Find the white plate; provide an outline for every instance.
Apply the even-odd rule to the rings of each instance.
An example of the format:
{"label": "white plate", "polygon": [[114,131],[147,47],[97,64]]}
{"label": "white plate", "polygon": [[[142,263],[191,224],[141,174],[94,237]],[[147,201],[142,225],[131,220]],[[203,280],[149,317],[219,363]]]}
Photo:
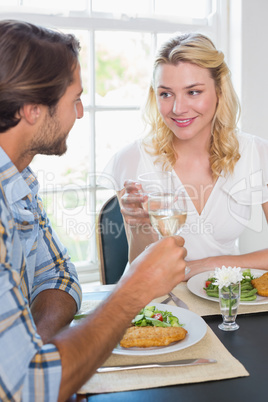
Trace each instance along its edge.
{"label": "white plate", "polygon": [[119,344],[113,351],[114,354],[127,355],[131,356],[138,355],[146,356],[147,355],[156,355],[174,352],[180,350],[187,348],[195,344],[201,340],[205,336],[207,329],[207,325],[201,317],[194,313],[188,310],[174,306],[162,304],[155,303],[151,303],[148,305],[154,305],[158,310],[167,311],[171,312],[174,316],[178,317],[180,323],[185,325],[183,326],[188,332],[184,340],[182,340],[163,347],[141,348],[122,348]]}
{"label": "white plate", "polygon": [[[214,272],[214,271],[208,271],[196,275],[192,277],[188,280],[187,285],[188,289],[194,294],[202,298],[216,302],[219,302],[219,299],[215,297],[211,297],[207,295],[206,291],[204,289],[206,280],[212,276],[213,276]],[[240,304],[243,305],[250,305],[267,304],[268,302],[268,297],[264,297],[257,295],[257,299],[253,301],[241,301]],[[266,271],[263,270],[251,269],[251,272],[253,276],[258,277],[264,274]],[[243,272],[246,269],[242,269]]]}

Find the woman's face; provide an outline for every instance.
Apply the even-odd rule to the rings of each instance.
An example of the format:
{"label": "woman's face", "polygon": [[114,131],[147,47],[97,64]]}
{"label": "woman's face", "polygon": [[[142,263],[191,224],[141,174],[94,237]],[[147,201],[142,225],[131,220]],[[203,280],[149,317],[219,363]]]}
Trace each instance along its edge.
{"label": "woman's face", "polygon": [[180,62],[176,65],[168,64],[162,64],[157,67],[155,73],[155,90],[158,108],[161,115],[165,123],[170,129],[178,140],[189,140],[196,138],[207,140],[211,135],[211,124],[216,110],[217,102],[217,98],[214,80],[211,78],[209,70],[190,63]]}

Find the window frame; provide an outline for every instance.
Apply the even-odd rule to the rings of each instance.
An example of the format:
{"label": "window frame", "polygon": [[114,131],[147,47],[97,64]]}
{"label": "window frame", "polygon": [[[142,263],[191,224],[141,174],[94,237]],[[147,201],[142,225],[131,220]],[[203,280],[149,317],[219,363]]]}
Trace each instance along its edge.
{"label": "window frame", "polygon": [[[162,33],[168,33],[172,34],[177,31],[200,31],[210,36],[218,48],[222,50],[226,56],[228,63],[228,0],[211,0],[211,12],[207,18],[197,19],[187,19],[174,16],[161,18],[159,15],[142,16],[136,15],[114,15],[110,13],[92,12],[91,0],[88,0],[88,15],[84,12],[70,12],[69,14],[63,13],[62,15],[45,12],[43,13],[22,6],[18,12],[18,6],[8,7],[0,6],[0,11],[1,19],[14,19],[23,20],[52,28],[67,30],[83,30],[88,31],[88,45],[90,62],[87,74],[88,75],[89,105],[85,105],[84,109],[90,116],[88,129],[91,134],[91,144],[89,152],[90,163],[89,172],[89,183],[85,186],[84,190],[89,192],[89,201],[96,212],[96,192],[102,189],[96,183],[96,174],[91,174],[96,171],[95,146],[96,130],[96,113],[102,111],[139,110],[139,106],[120,106],[116,107],[95,105],[95,31],[120,31],[143,32],[151,34],[153,46],[151,50],[151,58],[155,54],[157,43],[157,34]],[[90,261],[81,261],[75,263],[81,283],[85,283],[94,282],[99,280],[99,271],[96,247],[96,239],[91,239],[94,243],[92,247],[92,253]],[[154,8],[154,0],[151,0],[151,7]],[[53,194],[54,190],[45,190]]]}

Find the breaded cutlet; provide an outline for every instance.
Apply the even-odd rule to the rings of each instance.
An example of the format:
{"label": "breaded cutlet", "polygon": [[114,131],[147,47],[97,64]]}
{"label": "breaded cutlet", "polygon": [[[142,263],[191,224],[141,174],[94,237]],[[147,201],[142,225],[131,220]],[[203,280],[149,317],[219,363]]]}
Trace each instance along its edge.
{"label": "breaded cutlet", "polygon": [[258,278],[251,280],[251,282],[254,288],[258,289],[257,290],[258,295],[266,297],[268,297],[268,272],[267,272]]}
{"label": "breaded cutlet", "polygon": [[185,338],[187,332],[184,328],[180,327],[162,327],[146,326],[144,327],[134,326],[127,329],[124,336],[120,342],[120,346],[127,348],[134,347],[139,347],[141,348],[159,346],[164,346],[168,345],[173,342],[179,341]]}

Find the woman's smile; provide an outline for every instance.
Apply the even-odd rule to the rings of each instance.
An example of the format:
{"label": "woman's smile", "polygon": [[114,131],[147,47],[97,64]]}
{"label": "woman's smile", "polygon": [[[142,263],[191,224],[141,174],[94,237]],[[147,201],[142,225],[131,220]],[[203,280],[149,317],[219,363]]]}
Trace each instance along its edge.
{"label": "woman's smile", "polygon": [[178,127],[187,127],[193,123],[196,118],[195,116],[195,118],[181,119],[179,119],[171,118]]}

